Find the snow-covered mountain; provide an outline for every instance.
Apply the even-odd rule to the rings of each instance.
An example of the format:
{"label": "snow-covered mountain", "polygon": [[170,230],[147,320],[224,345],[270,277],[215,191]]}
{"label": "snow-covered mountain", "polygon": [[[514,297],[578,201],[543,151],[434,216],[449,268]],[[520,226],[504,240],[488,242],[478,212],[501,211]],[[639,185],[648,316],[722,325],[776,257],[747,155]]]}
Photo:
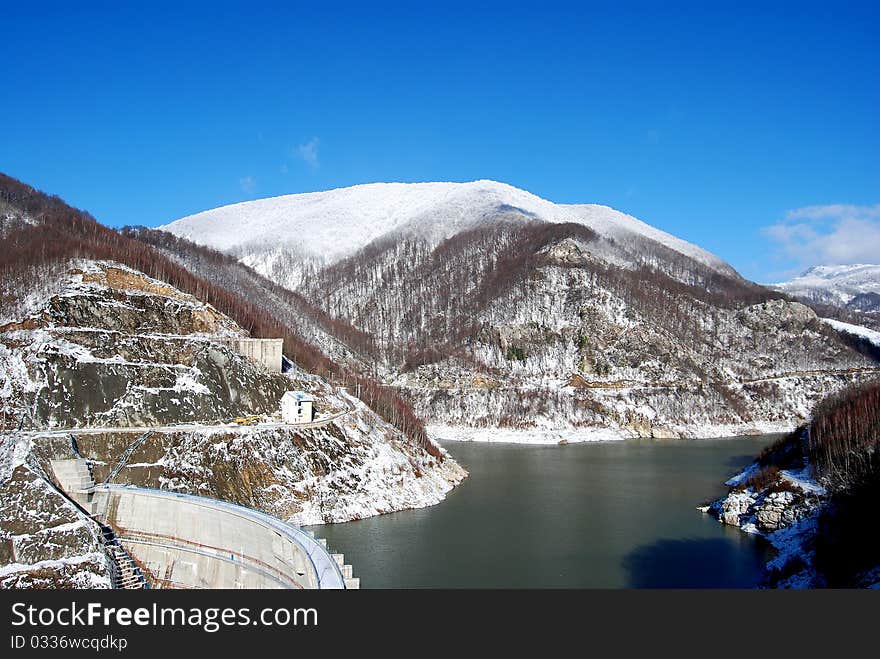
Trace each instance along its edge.
{"label": "snow-covered mountain", "polygon": [[[725,274],[734,275],[732,268],[713,254],[609,207],[592,204],[565,205],[553,203],[521,189],[491,179],[463,183],[440,182],[422,183],[374,183],[320,192],[288,195],[229,205],[182,218],[159,228],[203,245],[252,257],[255,252],[277,253],[279,247],[331,264],[386,236],[404,235],[434,245],[461,232],[503,220],[521,222],[575,223],[588,227],[605,242],[604,249],[609,259],[627,265],[639,261],[620,247],[625,245],[647,241],[659,244]],[[251,257],[251,264],[260,269]]]}
{"label": "snow-covered mountain", "polygon": [[771,284],[771,287],[810,302],[844,307],[856,311],[880,311],[880,264],[853,264],[851,265],[821,265],[812,267],[799,276],[789,281]]}
{"label": "snow-covered mountain", "polygon": [[[369,405],[340,384],[339,369],[310,340],[321,340],[343,351],[335,336],[359,339],[357,330],[324,317],[306,301],[249,272],[232,258],[202,249],[186,262],[205,279],[161,252],[96,223],[92,218],[21,182],[0,173],[0,233],[3,276],[0,280],[0,531],[0,587],[111,587],[117,554],[105,548],[103,528],[66,498],[57,461],[85,457],[95,478],[205,495],[246,505],[298,524],[343,521],[437,503],[467,474],[452,458],[428,440],[405,403],[365,377],[346,380],[356,392],[369,396]],[[231,340],[254,336],[282,337],[288,367],[284,373],[266,369],[231,347]],[[278,422],[279,400],[290,389],[312,393],[318,416],[314,425],[294,426]],[[254,413],[265,421],[255,426],[241,426],[229,420]],[[214,256],[222,257],[213,270],[208,267]],[[335,385],[326,378],[336,370]]]}
{"label": "snow-covered mountain", "polygon": [[[351,355],[404,395],[439,437],[552,441],[631,436],[711,436],[787,429],[806,418],[814,402],[849,383],[878,376],[875,349],[821,321],[811,309],[745,280],[716,256],[608,207],[588,205],[558,205],[499,182],[478,181],[470,183],[377,184],[242,203],[187,217],[164,227],[175,235],[224,250],[269,279],[296,292],[333,320],[368,337]],[[315,334],[318,343],[337,355],[339,351]],[[194,259],[181,253],[188,268]]]}

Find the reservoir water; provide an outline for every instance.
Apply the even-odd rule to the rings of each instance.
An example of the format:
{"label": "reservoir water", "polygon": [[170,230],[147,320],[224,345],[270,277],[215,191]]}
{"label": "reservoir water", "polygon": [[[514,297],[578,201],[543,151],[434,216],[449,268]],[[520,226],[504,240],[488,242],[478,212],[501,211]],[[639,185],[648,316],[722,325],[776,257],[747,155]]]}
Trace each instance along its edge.
{"label": "reservoir water", "polygon": [[346,523],[309,527],[352,564],[363,588],[550,588],[569,587],[624,588],[634,587],[755,588],[768,555],[765,543],[696,511],[695,507],[726,492],[722,482],[752,460],[774,437],[759,437],[704,440],[639,440],[547,446],[446,442],[444,446],[471,474],[438,505]]}

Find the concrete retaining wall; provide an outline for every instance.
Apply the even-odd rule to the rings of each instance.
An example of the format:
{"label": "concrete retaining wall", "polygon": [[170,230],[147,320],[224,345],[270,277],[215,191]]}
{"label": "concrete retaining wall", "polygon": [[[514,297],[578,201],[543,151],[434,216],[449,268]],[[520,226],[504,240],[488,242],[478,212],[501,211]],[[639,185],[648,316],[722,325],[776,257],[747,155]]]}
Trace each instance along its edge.
{"label": "concrete retaining wall", "polygon": [[258,511],[217,500],[150,489],[99,484],[94,491],[95,510],[114,530],[125,549],[154,576],[159,586],[201,588],[334,588],[357,587],[357,580],[346,579],[341,564],[325,547],[304,531]]}
{"label": "concrete retaining wall", "polygon": [[282,361],[283,339],[237,338],[216,338],[215,342],[225,346],[247,358],[252,362],[263,366],[271,372],[282,372]]}

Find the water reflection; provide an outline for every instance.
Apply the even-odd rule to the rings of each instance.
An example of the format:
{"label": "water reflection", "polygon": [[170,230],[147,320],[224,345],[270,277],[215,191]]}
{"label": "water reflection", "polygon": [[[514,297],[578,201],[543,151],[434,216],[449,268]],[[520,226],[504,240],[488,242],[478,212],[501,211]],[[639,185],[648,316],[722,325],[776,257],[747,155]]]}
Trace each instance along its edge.
{"label": "water reflection", "polygon": [[652,544],[639,547],[623,558],[622,564],[628,575],[628,588],[754,588],[756,584],[756,573],[761,571],[764,557],[760,551],[753,551],[754,547],[743,546],[742,542],[750,543],[761,542],[751,538],[690,538],[686,539],[662,539]]}

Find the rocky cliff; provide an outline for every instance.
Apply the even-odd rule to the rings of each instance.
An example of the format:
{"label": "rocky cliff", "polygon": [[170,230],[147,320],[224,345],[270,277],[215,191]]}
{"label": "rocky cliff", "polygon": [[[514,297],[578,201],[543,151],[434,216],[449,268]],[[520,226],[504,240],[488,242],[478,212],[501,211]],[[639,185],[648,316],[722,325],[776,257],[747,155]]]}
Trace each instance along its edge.
{"label": "rocky cliff", "polygon": [[[283,374],[270,372],[216,342],[218,338],[247,335],[246,331],[211,306],[119,263],[79,260],[60,270],[53,283],[21,302],[19,318],[8,319],[0,329],[0,401],[7,430],[20,427],[38,445],[75,435],[85,456],[98,466],[115,465],[126,448],[149,429],[160,427],[122,467],[115,480],[191,492],[247,504],[298,523],[341,521],[436,503],[467,474],[437,446],[433,455],[411,441],[351,394],[295,367]],[[280,397],[287,390],[306,390],[316,398],[316,427],[299,428],[282,424],[278,418]],[[242,428],[229,422],[240,415],[260,415],[262,425]]]}
{"label": "rocky cliff", "polygon": [[0,522],[0,588],[111,588],[111,562],[99,540],[100,530],[95,522],[68,500],[51,483],[45,451],[35,448],[30,438],[6,434],[0,436]]}
{"label": "rocky cliff", "polygon": [[275,412],[279,398],[290,386],[284,375],[270,374],[210,339],[215,337],[245,335],[242,329],[208,305],[119,264],[80,261],[58,276],[56,288],[41,299],[29,299],[29,314],[0,326],[0,358],[4,366],[0,381],[0,400],[9,425],[26,416],[29,427],[61,427],[145,425],[226,420],[239,414]]}

